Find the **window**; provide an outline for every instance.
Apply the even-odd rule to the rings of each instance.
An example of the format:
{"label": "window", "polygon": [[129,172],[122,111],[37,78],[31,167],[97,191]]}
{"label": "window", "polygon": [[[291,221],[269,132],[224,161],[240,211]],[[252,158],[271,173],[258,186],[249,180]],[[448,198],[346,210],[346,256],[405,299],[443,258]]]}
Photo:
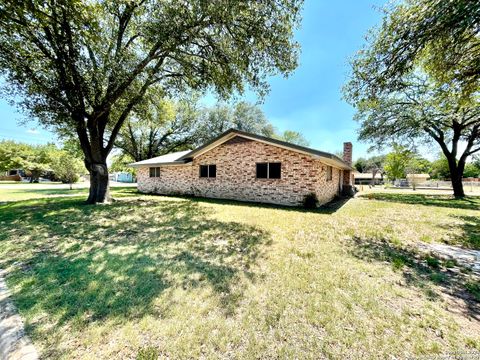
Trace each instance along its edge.
{"label": "window", "polygon": [[326,179],[327,181],[331,181],[332,179],[332,168],[331,166],[327,166],[326,173]]}
{"label": "window", "polygon": [[199,176],[202,178],[216,178],[216,165],[200,165]]}
{"label": "window", "polygon": [[256,166],[256,178],[260,178],[279,179],[281,178],[281,163],[257,163]]}
{"label": "window", "polygon": [[160,177],[160,167],[151,167],[149,168],[150,172],[150,177]]}
{"label": "window", "polygon": [[269,163],[269,173],[268,177],[272,179],[280,179],[281,177],[281,163]]}
{"label": "window", "polygon": [[257,163],[256,166],[256,177],[259,178],[268,178],[268,163]]}

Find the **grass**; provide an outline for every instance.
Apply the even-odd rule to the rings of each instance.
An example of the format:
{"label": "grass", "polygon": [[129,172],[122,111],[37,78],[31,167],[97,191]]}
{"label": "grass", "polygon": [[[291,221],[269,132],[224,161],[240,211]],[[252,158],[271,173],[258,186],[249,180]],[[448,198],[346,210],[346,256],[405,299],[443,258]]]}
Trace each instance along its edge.
{"label": "grass", "polygon": [[0,191],[0,267],[8,271],[7,281],[18,309],[25,320],[27,332],[44,357],[65,359],[128,358],[150,359],[163,358],[365,358],[370,359],[480,350],[480,324],[478,308],[478,277],[455,264],[417,253],[414,244],[419,241],[456,243],[478,249],[477,237],[480,198],[469,198],[462,203],[442,197],[390,197],[388,193],[350,200],[342,206],[312,211],[224,201],[139,195],[131,188],[112,189],[119,200],[108,206],[82,205],[86,190],[52,193],[36,189]]}

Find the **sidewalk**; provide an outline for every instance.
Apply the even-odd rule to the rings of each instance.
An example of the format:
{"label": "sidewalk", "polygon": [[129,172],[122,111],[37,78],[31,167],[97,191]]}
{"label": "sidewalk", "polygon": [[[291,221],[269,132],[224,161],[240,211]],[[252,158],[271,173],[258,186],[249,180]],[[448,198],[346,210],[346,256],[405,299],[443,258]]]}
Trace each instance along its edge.
{"label": "sidewalk", "polygon": [[0,270],[0,359],[11,360],[38,360],[38,353],[24,332],[23,322],[10,299],[10,295],[5,282],[3,270]]}

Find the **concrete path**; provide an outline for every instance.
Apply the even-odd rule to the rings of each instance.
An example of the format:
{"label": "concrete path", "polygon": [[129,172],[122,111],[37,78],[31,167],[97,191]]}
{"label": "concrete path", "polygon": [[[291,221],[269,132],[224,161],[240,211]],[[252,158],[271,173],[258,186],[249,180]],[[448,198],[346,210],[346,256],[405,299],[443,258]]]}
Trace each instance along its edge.
{"label": "concrete path", "polygon": [[431,244],[427,243],[420,243],[419,248],[433,253],[438,256],[446,258],[455,260],[461,265],[470,268],[476,274],[480,275],[480,250],[475,250],[467,249],[456,246],[434,243]]}
{"label": "concrete path", "polygon": [[25,334],[22,319],[18,314],[10,298],[10,294],[6,286],[4,278],[4,272],[0,269],[0,359],[11,360],[38,360],[38,353],[28,338]]}

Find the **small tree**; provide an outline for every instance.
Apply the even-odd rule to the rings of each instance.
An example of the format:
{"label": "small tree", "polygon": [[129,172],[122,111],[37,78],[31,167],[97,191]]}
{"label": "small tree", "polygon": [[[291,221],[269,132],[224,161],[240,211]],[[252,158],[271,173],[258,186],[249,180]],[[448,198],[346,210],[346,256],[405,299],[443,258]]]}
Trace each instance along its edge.
{"label": "small tree", "polygon": [[359,172],[362,173],[366,172],[367,168],[367,161],[365,158],[361,157],[357,159],[354,164],[355,169]]}
{"label": "small tree", "polygon": [[367,159],[366,161],[366,165],[365,170],[371,172],[372,176],[371,185],[374,186],[375,184],[375,179],[376,175],[380,173],[383,179],[383,174],[384,170],[383,169],[385,160],[385,156],[384,155],[380,155],[378,156],[373,156]]}
{"label": "small tree", "polygon": [[409,162],[413,156],[413,153],[409,149],[397,144],[393,144],[393,151],[387,154],[385,158],[384,171],[389,180],[394,181],[397,179],[405,178],[406,174],[406,168]]}
{"label": "small tree", "polygon": [[62,182],[70,185],[70,189],[72,189],[72,184],[77,182],[79,180],[79,176],[85,173],[86,169],[82,161],[78,158],[73,156],[68,152],[64,150],[58,150],[53,157],[51,164],[51,168],[54,173],[56,178]]}
{"label": "small tree", "polygon": [[32,152],[32,146],[27,144],[17,142],[10,140],[2,140],[0,143],[0,170],[2,172],[14,169],[23,169],[24,165],[25,165],[24,160],[28,154]]}
{"label": "small tree", "polygon": [[464,177],[469,178],[475,178],[480,176],[480,168],[479,168],[473,163],[469,163],[465,165]]}

